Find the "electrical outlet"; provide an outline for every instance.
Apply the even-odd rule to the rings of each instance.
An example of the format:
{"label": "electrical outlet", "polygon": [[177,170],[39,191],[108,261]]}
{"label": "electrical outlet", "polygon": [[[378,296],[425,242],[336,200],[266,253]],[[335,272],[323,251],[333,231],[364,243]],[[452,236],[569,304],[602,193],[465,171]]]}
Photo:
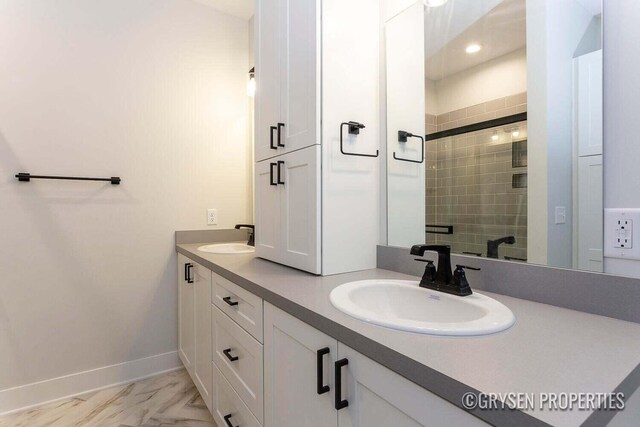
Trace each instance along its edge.
{"label": "electrical outlet", "polygon": [[218,214],[217,209],[208,209],[207,212],[207,224],[210,225],[217,225],[218,223]]}
{"label": "electrical outlet", "polygon": [[640,209],[605,209],[604,221],[605,225],[604,248],[604,253],[605,257],[612,258],[640,260],[640,248],[638,230],[640,230]]}
{"label": "electrical outlet", "polygon": [[629,219],[619,219],[617,222],[617,228],[614,237],[615,240],[614,245],[615,248],[625,249],[633,249],[633,220]]}

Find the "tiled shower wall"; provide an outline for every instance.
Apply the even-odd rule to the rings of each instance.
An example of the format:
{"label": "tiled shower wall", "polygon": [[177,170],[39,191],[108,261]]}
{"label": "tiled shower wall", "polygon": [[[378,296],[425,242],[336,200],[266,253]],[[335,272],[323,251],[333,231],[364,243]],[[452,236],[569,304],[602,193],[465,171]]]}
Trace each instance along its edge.
{"label": "tiled shower wall", "polygon": [[521,93],[501,98],[449,112],[437,115],[426,115],[427,134],[452,129],[493,119],[523,113],[527,111],[527,93]]}
{"label": "tiled shower wall", "polygon": [[[512,167],[512,142],[527,139],[526,121],[510,125],[426,142],[426,224],[453,225],[454,235],[438,235],[427,233],[426,243],[451,245],[454,252],[479,253],[486,257],[487,241],[513,235],[516,239],[515,245],[501,245],[500,258],[504,256],[527,259],[527,188],[512,188],[512,178],[514,174],[526,173],[527,167]],[[483,109],[477,106],[435,117],[431,125],[427,117],[427,128],[433,131],[434,127],[448,126],[451,121],[438,124],[442,120],[457,117],[449,129],[526,111],[526,93],[483,104],[484,112],[468,116]],[[517,129],[520,134],[515,138],[511,132]],[[507,105],[518,102],[515,108]],[[489,107],[498,108],[488,112]]]}

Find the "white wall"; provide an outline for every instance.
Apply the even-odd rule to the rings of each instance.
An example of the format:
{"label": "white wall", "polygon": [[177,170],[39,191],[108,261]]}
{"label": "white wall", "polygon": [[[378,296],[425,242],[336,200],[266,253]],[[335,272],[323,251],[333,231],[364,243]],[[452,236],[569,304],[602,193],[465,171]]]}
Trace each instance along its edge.
{"label": "white wall", "polygon": [[[224,15],[207,6],[188,0],[121,0],[99,1],[73,0],[5,0],[0,3],[0,319],[0,390],[7,388],[172,351],[177,349],[177,278],[173,231],[206,228],[206,208],[219,208],[219,229],[252,220],[249,187],[246,78],[248,70],[248,21]],[[121,175],[123,185],[58,181],[19,183],[12,176],[21,171],[42,174],[104,176]]]}
{"label": "white wall", "polygon": [[387,192],[388,241],[389,246],[407,247],[424,242],[425,218],[425,163],[402,162],[394,158],[394,152],[398,158],[418,161],[423,160],[424,146],[423,141],[414,137],[403,143],[398,142],[398,131],[402,130],[417,135],[425,135],[425,95],[424,48],[422,34],[424,34],[424,6],[420,1],[391,18],[385,25],[386,55],[386,80],[387,172]]}
{"label": "white wall", "polygon": [[[604,208],[640,208],[640,173],[637,168],[640,157],[640,145],[638,141],[638,101],[640,97],[640,77],[637,70],[640,66],[640,46],[637,42],[640,38],[640,2],[626,1],[604,1],[604,82],[604,104],[605,108],[604,129],[605,136],[604,151]],[[640,262],[607,258],[605,262],[605,271],[612,274],[636,277],[640,277]]]}
{"label": "white wall", "polygon": [[[527,18],[528,74],[529,166],[528,207],[528,229],[536,231],[528,235],[528,258],[531,263],[563,267],[572,267],[572,234],[573,172],[571,166],[573,162],[573,129],[574,123],[573,96],[574,92],[573,69],[574,54],[592,19],[592,15],[574,0],[545,0],[527,3]],[[555,210],[557,206],[566,207],[566,224],[555,224]]]}
{"label": "white wall", "polygon": [[[441,114],[512,95],[527,92],[527,56],[526,49],[521,49],[469,69],[444,78],[435,82],[435,88],[437,95],[435,114]],[[427,106],[429,112],[434,111],[433,107]]]}

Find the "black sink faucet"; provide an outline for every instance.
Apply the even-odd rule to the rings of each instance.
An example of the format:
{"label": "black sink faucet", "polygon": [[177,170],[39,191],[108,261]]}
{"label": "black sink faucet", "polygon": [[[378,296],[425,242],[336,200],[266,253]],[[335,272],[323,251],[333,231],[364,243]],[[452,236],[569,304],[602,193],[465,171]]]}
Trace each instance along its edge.
{"label": "black sink faucet", "polygon": [[438,263],[437,270],[432,261],[420,259],[416,259],[416,261],[427,262],[424,274],[420,283],[420,287],[431,289],[459,296],[467,296],[473,293],[466,278],[464,269],[479,270],[475,268],[461,265],[457,265],[454,273],[452,275],[451,260],[451,247],[447,245],[414,245],[411,249],[410,255],[423,256],[426,251],[434,251],[438,253]]}
{"label": "black sink faucet", "polygon": [[255,246],[255,227],[254,225],[246,224],[239,224],[235,225],[235,229],[237,229],[246,228],[250,230],[249,233],[249,239],[247,243],[247,245],[251,246]]}
{"label": "black sink faucet", "polygon": [[487,257],[497,259],[499,258],[499,246],[504,243],[509,245],[515,244],[515,236],[509,236],[494,240],[487,240]]}

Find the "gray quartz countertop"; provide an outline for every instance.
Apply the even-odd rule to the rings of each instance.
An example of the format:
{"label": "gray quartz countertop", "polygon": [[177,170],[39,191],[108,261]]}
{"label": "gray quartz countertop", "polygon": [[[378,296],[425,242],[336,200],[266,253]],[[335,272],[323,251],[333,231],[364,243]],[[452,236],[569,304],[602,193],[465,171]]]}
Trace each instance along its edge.
{"label": "gray quartz countertop", "polygon": [[[456,405],[461,407],[461,396],[467,392],[498,393],[530,393],[538,400],[540,393],[609,393],[622,390],[629,398],[640,382],[640,324],[633,323],[482,291],[512,309],[516,319],[514,326],[500,333],[476,337],[446,337],[416,334],[389,329],[369,324],[351,317],[333,308],[328,296],[335,287],[351,281],[380,278],[408,280],[419,280],[415,277],[380,269],[321,277],[303,272],[249,255],[214,255],[197,251],[198,244],[176,245],[179,252],[325,333]],[[472,413],[487,422],[498,425],[552,425],[556,426],[605,425],[613,416],[611,412],[582,410],[565,411],[537,410],[517,411],[482,411],[475,409]]]}

